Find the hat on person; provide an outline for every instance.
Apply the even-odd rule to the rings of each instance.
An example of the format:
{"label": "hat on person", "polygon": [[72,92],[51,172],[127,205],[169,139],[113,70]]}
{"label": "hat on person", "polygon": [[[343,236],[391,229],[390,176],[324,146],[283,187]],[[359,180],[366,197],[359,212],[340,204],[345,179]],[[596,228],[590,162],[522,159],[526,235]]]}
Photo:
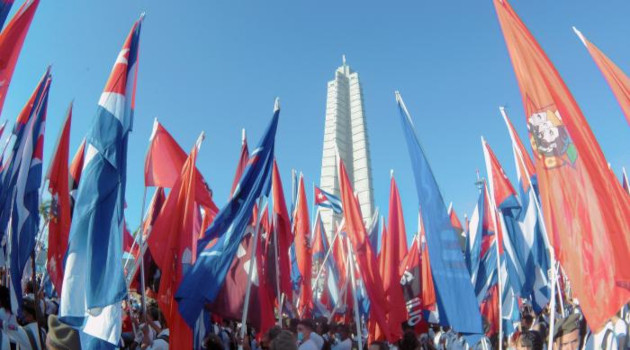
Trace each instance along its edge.
{"label": "hat on person", "polygon": [[565,335],[570,333],[576,330],[579,330],[580,326],[580,315],[575,313],[574,313],[561,320],[558,321],[554,328],[553,335],[554,340]]}
{"label": "hat on person", "polygon": [[80,349],[81,347],[78,331],[70,326],[59,321],[58,317],[55,315],[50,315],[48,318],[48,325],[49,329],[47,335],[47,340],[55,349],[67,350]]}

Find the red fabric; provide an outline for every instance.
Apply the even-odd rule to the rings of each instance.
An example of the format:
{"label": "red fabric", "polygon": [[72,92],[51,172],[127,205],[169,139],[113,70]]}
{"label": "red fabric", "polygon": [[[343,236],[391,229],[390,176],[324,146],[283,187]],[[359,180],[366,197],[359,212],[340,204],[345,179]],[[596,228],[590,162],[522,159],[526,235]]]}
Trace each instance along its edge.
{"label": "red fabric", "polygon": [[0,62],[3,62],[0,66],[0,79],[3,83],[0,86],[0,111],[1,111],[8,91],[17,60],[19,56],[27,33],[37,8],[40,2],[39,0],[34,0],[30,2],[26,1],[18,10],[16,14],[6,26],[0,34]]}
{"label": "red fabric", "polygon": [[69,176],[68,162],[69,158],[69,144],[72,114],[72,103],[68,110],[67,114],[47,176],[49,183],[48,188],[52,198],[50,208],[50,219],[48,227],[49,232],[48,237],[47,269],[49,273],[50,279],[58,294],[61,295],[63,278],[63,262],[67,247],[71,222],[71,209],[69,184],[68,180]]}
{"label": "red fabric", "polygon": [[294,240],[297,263],[301,275],[300,292],[299,301],[297,306],[298,314],[301,318],[310,318],[313,309],[312,290],[311,279],[312,281],[312,250],[310,242],[310,222],[308,212],[308,207],[306,199],[303,176],[300,176],[295,218],[293,223],[295,240]]}
{"label": "red fabric", "polygon": [[185,266],[192,266],[194,259],[193,253],[197,233],[194,229],[195,211],[195,193],[197,178],[195,168],[195,164],[198,148],[194,147],[181,170],[181,174],[169,194],[160,213],[155,221],[152,232],[148,239],[148,243],[153,257],[162,274],[157,298],[159,306],[167,321],[170,331],[170,342],[178,345],[183,349],[192,348],[192,331],[180,315],[178,311],[174,296],[183,277]]}
{"label": "red fabric", "polygon": [[233,181],[230,193],[230,197],[233,196],[236,187],[240,180],[249,160],[249,154],[247,140],[243,137],[239,160]]}
{"label": "red fabric", "polygon": [[541,202],[547,231],[558,258],[565,270],[591,329],[597,332],[630,298],[630,266],[627,262],[630,250],[630,196],[626,195],[608,166],[605,157],[575,100],[550,61],[532,35],[518,17],[506,0],[494,0],[495,6],[520,87],[530,132],[530,140],[534,149]]}
{"label": "red fabric", "polygon": [[458,235],[462,233],[464,229],[456,213],[452,207],[453,206],[449,207],[449,215],[451,223],[453,227]]}
{"label": "red fabric", "polygon": [[[154,129],[149,149],[145,161],[145,186],[151,186],[169,188],[173,188],[179,176],[187,157],[184,151],[170,134],[160,123],[155,122]],[[209,211],[212,218],[218,213],[218,208],[213,201],[211,193],[201,173],[195,168],[196,183],[195,196],[195,201]]]}
{"label": "red fabric", "polygon": [[84,161],[84,157],[86,141],[84,138],[74,156],[69,170],[70,174],[71,191],[75,191],[78,187],[82,172]]}
{"label": "red fabric", "polygon": [[486,333],[486,336],[491,337],[499,332],[499,312],[498,283],[489,288],[487,293],[487,297],[483,300],[480,307],[480,311],[483,318],[485,318],[489,325],[489,327]]}
{"label": "red fabric", "polygon": [[369,298],[371,303],[370,312],[370,318],[375,320],[386,336],[387,340],[392,343],[397,340],[391,331],[387,321],[386,310],[386,298],[383,288],[384,284],[377,267],[376,255],[372,250],[359,208],[359,203],[353,194],[353,190],[343,161],[339,159],[339,180],[342,203],[344,210],[344,215],[346,230],[351,242],[356,256],[356,260]]}
{"label": "red fabric", "polygon": [[[277,162],[274,161],[272,176],[272,193],[273,203],[272,220],[274,229],[272,232],[277,236],[278,250],[278,256],[277,260],[278,264],[280,286],[280,290],[285,296],[285,300],[292,295],[291,277],[291,265],[289,257],[290,246],[293,240],[291,228],[291,224],[284,196],[283,187],[278,168]],[[281,297],[277,296],[278,300]]]}
{"label": "red fabric", "polygon": [[492,187],[492,193],[494,198],[494,202],[497,207],[501,205],[505,200],[512,196],[516,196],[516,193],[494,153],[487,142],[483,141],[484,150],[487,154],[486,165],[491,168],[486,171],[489,171],[490,183]]}
{"label": "red fabric", "polygon": [[583,35],[581,37],[590,54],[605,78],[622,109],[628,123],[630,125],[630,78],[596,46],[585,38]]}

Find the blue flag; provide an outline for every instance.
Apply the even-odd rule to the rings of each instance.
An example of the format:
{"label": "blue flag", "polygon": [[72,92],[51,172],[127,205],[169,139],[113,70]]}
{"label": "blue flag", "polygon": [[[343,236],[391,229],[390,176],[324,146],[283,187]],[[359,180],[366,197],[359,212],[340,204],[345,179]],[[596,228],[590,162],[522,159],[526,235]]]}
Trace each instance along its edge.
{"label": "blue flag", "polygon": [[[99,340],[117,346],[121,333],[122,302],[127,293],[122,263],[122,256],[128,137],[132,127],[133,111],[138,61],[138,52],[142,17],[133,26],[117,58],[108,81],[101,95],[94,120],[86,138],[85,158],[81,178],[77,191],[65,262],[65,267],[60,305],[60,317],[62,321],[80,329],[91,337],[84,337],[83,348],[95,348]],[[108,345],[104,343],[97,347]]]}
{"label": "blue flag", "polygon": [[197,241],[198,255],[196,262],[184,277],[175,296],[178,303],[180,313],[189,326],[193,327],[206,302],[213,302],[221,289],[230,266],[247,227],[251,220],[252,212],[256,200],[269,189],[273,165],[275,136],[279,117],[279,107],[276,100],[273,117],[263,137],[258,146],[252,153],[247,166],[229,202],[218,214],[202,238]]}
{"label": "blue flag", "polygon": [[39,192],[42,176],[42,160],[44,136],[44,129],[49,91],[52,78],[49,68],[37,87],[32,105],[27,105],[28,111],[23,130],[16,139],[12,152],[10,165],[5,173],[4,186],[6,196],[2,213],[3,222],[9,222],[10,227],[7,248],[10,264],[10,271],[12,287],[17,303],[11,307],[15,311],[21,306],[22,298],[21,281],[25,266],[33,251],[40,223],[39,212]]}
{"label": "blue flag", "polygon": [[461,249],[457,235],[453,228],[443,199],[434,176],[418,139],[410,116],[398,91],[396,97],[400,112],[402,125],[409,151],[426,235],[441,325],[450,326],[456,331],[465,335],[470,344],[475,344],[481,337],[483,333],[481,318],[476,298],[471,284],[470,277]]}

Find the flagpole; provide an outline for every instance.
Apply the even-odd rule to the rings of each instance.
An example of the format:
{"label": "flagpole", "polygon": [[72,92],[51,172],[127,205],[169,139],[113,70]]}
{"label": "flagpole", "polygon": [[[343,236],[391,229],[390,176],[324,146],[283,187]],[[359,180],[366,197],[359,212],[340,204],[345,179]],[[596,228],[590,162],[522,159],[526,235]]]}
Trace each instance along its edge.
{"label": "flagpole", "polygon": [[324,258],[322,264],[318,270],[318,272],[315,279],[315,283],[313,287],[312,286],[312,290],[315,290],[315,287],[319,280],[321,274],[329,256],[332,250],[336,240],[344,224],[345,220],[346,219],[342,219],[341,223],[338,227],[336,232]]}
{"label": "flagpole", "polygon": [[355,275],[354,258],[353,251],[349,241],[349,237],[346,237],[346,241],[348,248],[348,263],[350,267],[349,271],[350,271],[351,284],[353,295],[353,299],[355,319],[357,335],[358,348],[363,350],[361,326],[357,296]]}
{"label": "flagpole", "polygon": [[[139,258],[140,268],[140,272],[141,304],[143,319],[146,323],[146,295],[145,276],[144,259],[144,255],[141,248],[144,244],[143,235],[144,237],[143,223],[145,206],[146,202],[147,188],[145,185],[144,187],[140,218],[140,227],[138,231],[140,237],[139,250],[141,254]],[[130,277],[133,279],[133,275]],[[136,240],[134,238],[134,243]]]}
{"label": "flagpole", "polygon": [[[276,289],[278,301],[278,326],[282,328],[282,316],[284,297],[283,293],[281,293],[280,288],[279,264],[278,243],[278,239],[277,235],[278,231],[277,226],[277,215],[276,217],[276,225],[274,225],[274,230],[273,234],[274,240],[274,249],[275,265]],[[274,203],[274,206],[280,204]]]}
{"label": "flagpole", "polygon": [[243,350],[242,342],[244,339],[246,328],[246,324],[249,308],[249,304],[251,292],[253,269],[258,263],[256,257],[256,252],[258,243],[258,239],[261,221],[262,213],[262,195],[258,200],[258,212],[256,226],[253,239],[254,239],[252,249],[250,256],[250,261],[248,275],[248,280],[245,298],[244,303],[244,309],[241,321],[240,338],[239,350]]}
{"label": "flagpole", "polygon": [[[555,264],[556,266],[555,252],[551,244],[547,233],[546,226],[542,210],[541,209],[539,201],[533,186],[532,180],[525,163],[523,156],[520,151],[514,144],[514,138],[517,135],[512,135],[511,129],[509,130],[511,137],[513,150],[516,154],[524,172],[528,180],[530,189],[533,194],[534,201],[538,214],[543,232],[543,238],[547,246],[551,262],[551,269],[547,272],[550,274],[551,284],[550,316],[550,329],[553,330],[555,325],[555,292],[557,280],[557,276],[555,274]],[[499,109],[505,122],[507,123],[508,119],[505,109],[502,105]],[[548,340],[548,349],[552,349],[553,343],[553,338],[551,335]]]}
{"label": "flagpole", "polygon": [[[486,195],[491,204],[491,212],[493,221],[495,228],[495,245],[497,257],[497,267],[498,289],[498,305],[500,318],[499,319],[499,350],[503,350],[503,328],[502,297],[503,297],[501,281],[502,274],[501,273],[501,266],[499,244],[500,244],[499,235],[500,228],[499,228],[496,217],[496,206],[494,202],[494,198],[490,196],[487,186],[484,187]],[[483,184],[485,185],[485,179]]]}

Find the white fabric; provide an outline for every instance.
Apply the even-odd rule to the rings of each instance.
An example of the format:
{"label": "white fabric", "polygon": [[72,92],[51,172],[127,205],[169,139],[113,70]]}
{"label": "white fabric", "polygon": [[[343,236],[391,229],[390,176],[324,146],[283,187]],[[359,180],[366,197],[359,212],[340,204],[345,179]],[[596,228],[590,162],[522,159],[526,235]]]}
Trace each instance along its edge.
{"label": "white fabric", "polygon": [[164,329],[158,334],[156,338],[153,342],[152,345],[146,348],[148,350],[168,350],[169,348],[169,343],[162,339],[158,339],[162,336],[169,336],[169,329]]}

